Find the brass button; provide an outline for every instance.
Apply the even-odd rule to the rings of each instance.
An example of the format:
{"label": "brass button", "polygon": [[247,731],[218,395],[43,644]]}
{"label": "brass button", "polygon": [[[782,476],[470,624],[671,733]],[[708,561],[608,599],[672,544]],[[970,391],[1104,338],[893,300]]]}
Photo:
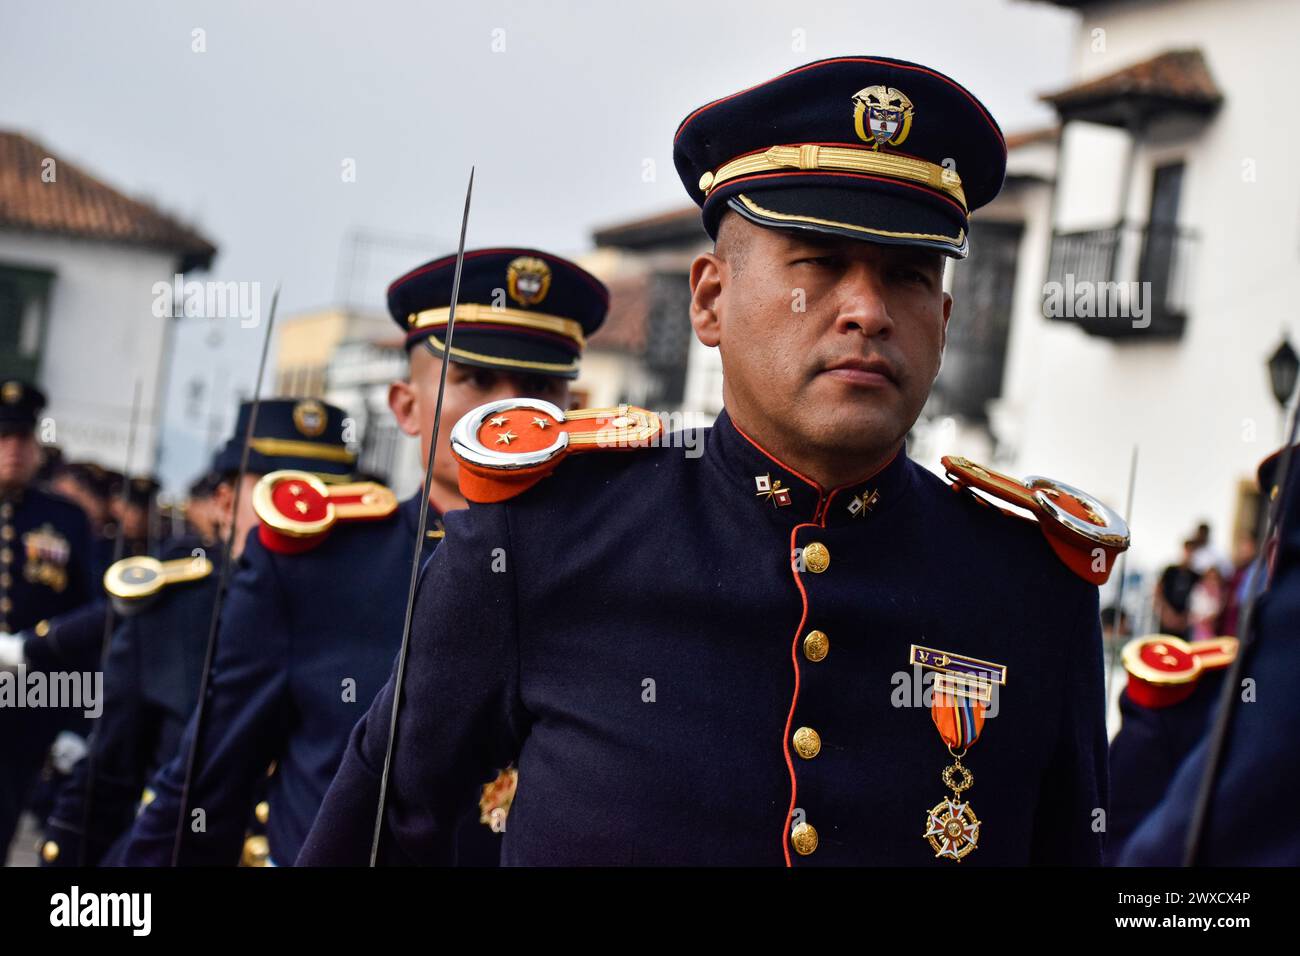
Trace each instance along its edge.
{"label": "brass button", "polygon": [[240,867],[268,867],[270,863],[269,841],[266,836],[258,835],[247,837],[241,854]]}
{"label": "brass button", "polygon": [[829,567],[830,557],[828,548],[819,542],[813,542],[805,546],[802,553],[805,565],[811,572],[818,574],[822,573]]}
{"label": "brass button", "polygon": [[48,620],[41,620],[35,625],[34,630],[35,635],[39,638],[45,638],[50,632],[51,628]]}
{"label": "brass button", "polygon": [[262,824],[266,824],[269,818],[269,803],[266,801],[261,801],[256,805],[254,813],[257,821]]}
{"label": "brass button", "polygon": [[0,528],[0,539],[7,541],[11,541],[15,536],[14,528],[10,525],[5,525]]}
{"label": "brass button", "polygon": [[41,848],[41,857],[47,863],[54,863],[58,858],[60,851],[58,844],[53,841],[46,841]]}
{"label": "brass button", "polygon": [[0,587],[7,588],[12,587],[12,575],[7,571],[0,572]]}
{"label": "brass button", "polygon": [[826,634],[819,630],[812,630],[806,636],[803,643],[803,650],[806,658],[812,662],[819,662],[825,659],[829,650],[829,640]]}
{"label": "brass button", "polygon": [[791,830],[791,842],[798,855],[805,856],[812,854],[818,847],[818,834],[813,826],[805,822],[797,825]]}
{"label": "brass button", "polygon": [[6,596],[4,597],[0,597],[0,612],[7,614],[12,610],[12,600]]}
{"label": "brass button", "polygon": [[821,745],[820,735],[813,729],[805,726],[797,729],[793,736],[793,743],[796,751],[800,757],[806,760],[815,757],[819,753]]}
{"label": "brass button", "polygon": [[0,548],[0,562],[7,564],[12,562],[13,558],[13,553],[11,548],[7,547]]}

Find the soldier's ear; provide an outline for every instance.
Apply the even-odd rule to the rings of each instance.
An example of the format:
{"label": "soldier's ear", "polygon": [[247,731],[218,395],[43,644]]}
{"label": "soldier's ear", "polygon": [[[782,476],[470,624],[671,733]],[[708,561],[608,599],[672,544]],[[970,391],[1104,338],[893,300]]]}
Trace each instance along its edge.
{"label": "soldier's ear", "polygon": [[718,308],[722,290],[722,272],[726,265],[714,253],[702,253],[691,263],[690,282],[692,293],[690,308],[690,319],[697,338],[707,347],[718,347],[721,335]]}
{"label": "soldier's ear", "polygon": [[946,347],[946,336],[947,326],[950,318],[953,301],[952,297],[948,292],[943,293],[942,317],[941,340],[941,353]]}
{"label": "soldier's ear", "polygon": [[418,393],[411,383],[406,381],[395,381],[390,384],[388,392],[388,404],[401,430],[408,435],[417,437],[420,433],[420,423],[418,413]]}

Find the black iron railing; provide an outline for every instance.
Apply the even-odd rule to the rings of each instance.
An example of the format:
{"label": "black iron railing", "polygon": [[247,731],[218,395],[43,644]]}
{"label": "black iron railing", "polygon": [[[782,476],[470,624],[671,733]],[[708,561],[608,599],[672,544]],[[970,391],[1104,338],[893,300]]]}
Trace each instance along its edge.
{"label": "black iron railing", "polygon": [[1054,233],[1043,297],[1043,314],[1050,319],[1072,322],[1091,334],[1119,338],[1176,338],[1181,336],[1187,315],[1187,293],[1192,258],[1198,239],[1193,231],[1173,225],[1125,223],[1115,226],[1089,230]]}

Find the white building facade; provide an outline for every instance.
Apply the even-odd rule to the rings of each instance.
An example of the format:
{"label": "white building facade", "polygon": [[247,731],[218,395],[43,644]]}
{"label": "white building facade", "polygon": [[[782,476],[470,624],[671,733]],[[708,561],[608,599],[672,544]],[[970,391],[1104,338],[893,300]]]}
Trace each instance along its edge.
{"label": "white building facade", "polygon": [[[1272,392],[1266,364],[1285,336],[1300,337],[1293,299],[1300,245],[1300,181],[1289,170],[1300,144],[1300,124],[1286,100],[1293,83],[1294,37],[1300,30],[1300,5],[1279,0],[1134,0],[1108,3],[1066,3],[1082,12],[1074,56],[1076,85],[1048,98],[1062,119],[1061,134],[1012,148],[1007,192],[977,217],[981,222],[1010,221],[1021,225],[1000,394],[988,402],[986,421],[930,419],[921,457],[930,465],[942,454],[989,455],[993,465],[1016,475],[1043,474],[1089,490],[1122,511],[1126,506],[1131,457],[1137,448],[1130,568],[1150,573],[1180,557],[1182,543],[1201,520],[1210,523],[1217,549],[1228,553],[1237,534],[1252,530],[1256,518],[1255,469],[1281,443],[1284,414]],[[1047,318],[1054,281],[1108,278],[1124,286],[1106,316]],[[964,302],[957,298],[950,330],[963,321]],[[980,256],[974,229],[972,267]]]}
{"label": "white building facade", "polygon": [[91,460],[118,470],[125,469],[135,389],[140,391],[131,471],[149,471],[157,448],[171,339],[176,319],[157,314],[158,282],[171,286],[176,273],[208,268],[217,250],[210,242],[154,209],[115,191],[21,134],[0,131],[0,162],[6,173],[0,180],[0,376],[25,378],[39,386],[50,399],[37,435],[44,443],[58,445],[68,460]]}

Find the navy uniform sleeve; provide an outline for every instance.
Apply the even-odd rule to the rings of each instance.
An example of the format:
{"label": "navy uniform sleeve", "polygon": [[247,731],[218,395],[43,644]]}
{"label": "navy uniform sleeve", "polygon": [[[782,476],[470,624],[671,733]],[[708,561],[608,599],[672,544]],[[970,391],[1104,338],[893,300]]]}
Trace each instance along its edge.
{"label": "navy uniform sleeve", "polygon": [[1097,810],[1105,812],[1108,795],[1106,709],[1098,588],[1073,578],[1061,592],[1060,619],[1072,623],[1060,633],[1038,635],[1039,639],[1066,641],[1066,651],[1061,686],[1064,699],[1054,755],[1044,775],[1035,822],[1031,859],[1032,864],[1077,865],[1101,865],[1104,817],[1098,817]]}
{"label": "navy uniform sleeve", "polygon": [[69,602],[74,605],[82,604],[103,593],[102,582],[93,580],[93,571],[95,563],[94,545],[88,520],[83,514],[78,513],[74,526],[71,543],[71,567],[69,573]]}
{"label": "navy uniform sleeve", "polygon": [[47,623],[48,632],[43,634],[34,629],[23,632],[24,642],[24,655],[31,669],[45,671],[98,671],[103,647],[105,619],[109,612],[106,600],[101,598],[60,615]]}
{"label": "navy uniform sleeve", "polygon": [[[522,712],[518,702],[516,556],[511,553],[506,505],[474,506],[446,516],[446,536],[422,573],[415,610],[380,846],[380,862],[387,865],[446,865],[454,862],[457,827],[468,807],[476,806],[481,785],[516,757]],[[345,755],[297,862],[301,865],[363,865],[368,861],[395,688],[395,671],[352,733]]]}
{"label": "navy uniform sleeve", "polygon": [[[127,619],[114,634],[104,675],[103,712],[89,741],[90,757],[79,761],[69,779],[59,791],[46,830],[46,839],[58,844],[57,865],[79,865],[83,858],[81,846],[84,842],[84,865],[96,865],[114,841],[129,829],[147,774],[152,745],[157,735],[156,721],[144,705],[138,679],[138,648],[135,622]],[[87,790],[93,763],[94,780],[90,792],[90,816],[86,816]]]}
{"label": "navy uniform sleeve", "polygon": [[[248,815],[255,799],[256,787],[287,736],[291,718],[288,687],[290,634],[280,580],[273,559],[257,541],[253,529],[225,600],[209,687],[209,695],[189,803],[180,859],[181,865],[234,865],[239,862]],[[122,860],[125,865],[170,865],[188,755],[195,741],[197,711],[191,719],[176,755],[153,779],[154,799],[137,818]],[[194,809],[203,809],[204,831],[194,832]]]}
{"label": "navy uniform sleeve", "polygon": [[1154,707],[1138,703],[1125,690],[1120,697],[1121,726],[1110,746],[1111,807],[1106,844],[1106,861],[1111,866],[1121,857],[1127,842],[1141,822],[1162,800],[1181,762],[1196,746],[1208,728],[1222,690],[1222,670],[1201,674],[1191,696],[1170,706]]}
{"label": "navy uniform sleeve", "polygon": [[[1286,810],[1300,786],[1300,763],[1295,756],[1295,742],[1300,736],[1300,698],[1294,691],[1300,680],[1300,651],[1296,643],[1296,621],[1300,620],[1300,531],[1296,531],[1288,552],[1283,553],[1265,594],[1257,602],[1255,638],[1240,676],[1255,680],[1256,698],[1236,700],[1197,864],[1216,866],[1295,866],[1300,857],[1300,826]],[[1208,762],[1210,736],[1208,732],[1181,764],[1164,797],[1133,834],[1120,858],[1120,865],[1180,866],[1199,790]],[[1244,688],[1234,685],[1232,693],[1241,694]]]}

